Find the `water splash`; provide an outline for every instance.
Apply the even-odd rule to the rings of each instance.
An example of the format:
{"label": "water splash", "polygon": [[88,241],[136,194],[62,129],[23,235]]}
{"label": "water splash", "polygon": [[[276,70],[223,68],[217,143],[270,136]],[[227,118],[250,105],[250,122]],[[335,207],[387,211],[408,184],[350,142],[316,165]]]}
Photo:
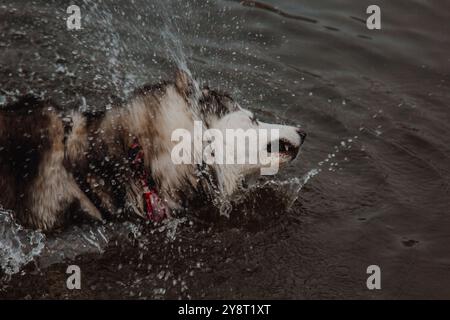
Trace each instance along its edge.
{"label": "water splash", "polygon": [[286,185],[287,189],[286,191],[289,191],[285,194],[289,197],[287,208],[290,209],[298,198],[301,190],[312,178],[319,174],[321,170],[319,169],[314,168],[307,172],[303,177],[299,178],[295,177],[295,178],[290,179]]}
{"label": "water splash", "polygon": [[[173,14],[177,11],[177,7],[181,5],[179,1],[173,0],[168,0],[161,3],[159,13],[162,19],[163,27],[161,34],[162,38],[164,41],[164,45],[168,54],[174,61],[178,68],[184,71],[192,78],[192,73],[188,66],[188,57],[191,53],[188,47],[183,44],[183,40],[180,36],[181,32],[181,26],[177,21],[180,17]],[[189,5],[182,7],[185,11],[184,13],[188,18],[192,13]],[[169,11],[172,15],[169,17]]]}
{"label": "water splash", "polygon": [[166,219],[164,222],[163,220],[163,224],[158,230],[159,232],[163,232],[166,231],[166,240],[169,242],[173,242],[176,238],[176,234],[179,226],[187,222],[187,218],[174,218],[170,219]]}
{"label": "water splash", "polygon": [[[0,208],[0,270],[8,277],[9,277],[21,271],[29,263],[34,262],[37,268],[45,268],[53,264],[59,263],[69,260],[73,260],[78,256],[89,253],[95,253],[102,254],[111,241],[120,239],[120,244],[128,240],[127,235],[134,232],[138,227],[134,224],[130,222],[119,224],[91,225],[73,226],[63,233],[54,237],[46,236],[41,232],[27,229],[18,224],[15,220],[12,212]],[[168,233],[175,233],[177,225],[168,227]],[[134,238],[138,238],[138,235],[134,235]]]}
{"label": "water splash", "polygon": [[39,256],[44,248],[45,244],[45,236],[43,233],[36,231],[28,230],[19,225],[13,218],[12,212],[0,209],[0,267],[6,275],[10,276],[20,271],[22,267],[35,259],[35,257]]}
{"label": "water splash", "polygon": [[185,4],[183,7],[181,2],[176,0],[169,0],[161,3],[160,16],[162,17],[163,27],[161,34],[166,51],[168,55],[174,62],[177,68],[178,69],[185,72],[193,86],[194,91],[190,99],[190,101],[197,118],[200,119],[198,107],[198,100],[201,95],[200,85],[194,77],[188,65],[188,61],[192,53],[189,47],[184,44],[181,36],[182,34],[182,29],[177,20],[181,17],[177,16],[169,16],[169,12],[173,13],[179,11],[181,6],[184,11],[183,15],[188,18],[193,14],[190,6]]}
{"label": "water splash", "polygon": [[271,187],[273,188],[282,195],[286,205],[286,209],[289,210],[297,200],[300,194],[301,189],[309,182],[312,178],[320,173],[321,169],[313,168],[301,177],[296,177],[281,181],[270,180],[265,182],[261,187]]}
{"label": "water splash", "polygon": [[[138,77],[135,73],[138,70],[145,70],[138,63],[136,59],[126,59],[127,56],[132,56],[128,49],[128,44],[121,36],[115,22],[115,16],[111,7],[104,4],[102,5],[96,1],[88,0],[84,0],[85,7],[90,9],[86,15],[85,23],[96,25],[89,30],[95,30],[91,36],[98,42],[98,48],[105,56],[107,63],[107,71],[98,70],[103,76],[110,77],[110,82],[113,86],[117,96],[126,96],[136,87],[136,81]],[[90,44],[80,40],[80,44],[84,47],[88,47]],[[132,24],[125,26],[129,29],[134,28]]]}
{"label": "water splash", "polygon": [[[89,58],[96,65],[95,69],[96,74],[94,79],[104,82],[118,98],[125,100],[136,88],[144,84],[161,78],[165,64],[173,71],[173,65],[187,74],[194,85],[196,96],[200,92],[199,88],[188,65],[189,57],[191,56],[190,47],[183,41],[185,30],[191,26],[180,25],[186,21],[192,21],[188,18],[192,13],[192,4],[175,0],[170,0],[158,3],[153,3],[142,0],[134,0],[118,6],[111,1],[102,1],[84,0],[84,28],[93,31],[78,38],[78,45],[86,51],[93,52]],[[131,19],[126,15],[130,12],[138,13]],[[152,68],[153,64],[157,65],[157,71]],[[110,101],[111,105],[115,101]]]}

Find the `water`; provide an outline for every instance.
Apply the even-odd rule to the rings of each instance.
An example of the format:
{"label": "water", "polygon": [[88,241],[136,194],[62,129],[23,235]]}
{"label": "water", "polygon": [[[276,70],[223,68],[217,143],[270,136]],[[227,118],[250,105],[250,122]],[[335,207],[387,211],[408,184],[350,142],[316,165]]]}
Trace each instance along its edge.
{"label": "water", "polygon": [[[28,92],[52,98],[66,108],[103,109],[123,100],[137,86],[171,77],[177,65],[195,75],[199,82],[230,91],[242,105],[256,112],[262,120],[300,125],[308,132],[303,154],[273,181],[261,181],[229,203],[230,217],[211,222],[187,215],[156,229],[138,222],[73,227],[59,234],[46,236],[38,232],[23,229],[12,221],[10,212],[0,211],[1,231],[0,264],[2,268],[0,297],[17,298],[391,298],[450,298],[450,255],[447,248],[450,240],[449,188],[450,168],[449,128],[450,6],[441,1],[377,1],[382,10],[382,31],[368,31],[364,24],[365,10],[371,1],[266,1],[277,9],[241,1],[132,1],[118,5],[108,1],[83,1],[82,8],[82,31],[66,31],[64,17],[69,1],[5,1],[0,3],[0,105]],[[79,264],[83,273],[83,291],[72,292],[65,289],[67,264]],[[366,287],[366,268],[374,263],[382,269],[382,291],[369,291]]]}
{"label": "water", "polygon": [[12,213],[4,210],[0,210],[0,230],[2,235],[0,243],[0,265],[7,277],[17,273],[21,270],[21,267],[33,261],[35,257],[40,255],[45,244],[43,244],[45,237],[42,233],[35,231],[25,230],[15,222]]}

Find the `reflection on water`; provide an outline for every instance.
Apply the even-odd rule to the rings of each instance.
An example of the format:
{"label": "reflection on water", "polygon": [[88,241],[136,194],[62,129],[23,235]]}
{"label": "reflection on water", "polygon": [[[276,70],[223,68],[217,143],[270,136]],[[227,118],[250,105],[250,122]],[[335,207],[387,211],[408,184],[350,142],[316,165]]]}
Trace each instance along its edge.
{"label": "reflection on water", "polygon": [[[196,213],[187,213],[157,228],[136,222],[75,226],[59,234],[45,236],[39,232],[24,230],[13,221],[9,212],[0,211],[0,261],[5,277],[0,297],[217,298],[368,298],[448,297],[450,257],[447,248],[450,237],[449,194],[450,168],[448,138],[450,115],[448,111],[449,91],[450,9],[446,3],[434,1],[378,1],[382,11],[382,31],[370,31],[365,28],[365,11],[370,1],[312,1],[168,1],[162,5],[156,1],[137,0],[125,3],[83,1],[83,31],[67,33],[63,23],[69,1],[16,1],[0,4],[0,106],[27,92],[54,99],[67,108],[108,109],[112,103],[124,100],[132,89],[147,82],[156,82],[170,77],[176,65],[181,65],[198,78],[199,82],[230,91],[242,105],[251,109],[263,120],[300,125],[309,133],[302,154],[274,181],[261,181],[245,190],[228,204],[229,219],[199,219]],[[85,291],[79,293],[66,292],[57,285],[65,282],[65,267],[68,262],[79,264],[86,275]],[[386,287],[380,292],[366,291],[365,270],[371,264],[380,265]]]}

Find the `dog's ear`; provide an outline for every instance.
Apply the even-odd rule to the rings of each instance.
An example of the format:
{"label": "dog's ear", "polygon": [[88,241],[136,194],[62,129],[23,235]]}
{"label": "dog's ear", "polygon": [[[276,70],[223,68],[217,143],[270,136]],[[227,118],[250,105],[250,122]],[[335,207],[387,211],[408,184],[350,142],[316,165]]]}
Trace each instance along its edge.
{"label": "dog's ear", "polygon": [[188,97],[193,93],[194,87],[193,80],[189,74],[185,71],[180,69],[178,69],[176,73],[175,80],[175,85],[180,94],[184,96]]}

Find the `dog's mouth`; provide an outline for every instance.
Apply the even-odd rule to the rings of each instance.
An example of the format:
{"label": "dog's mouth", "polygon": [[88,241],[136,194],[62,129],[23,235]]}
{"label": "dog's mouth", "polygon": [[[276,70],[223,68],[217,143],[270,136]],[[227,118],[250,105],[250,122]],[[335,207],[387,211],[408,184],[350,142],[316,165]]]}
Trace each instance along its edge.
{"label": "dog's mouth", "polygon": [[[285,139],[279,139],[281,140],[270,142],[267,146],[267,152],[268,154],[277,153],[282,157],[284,157],[294,159],[297,155],[299,151],[299,146],[297,146],[293,144],[289,141]],[[276,145],[276,144],[278,144],[278,149]]]}

